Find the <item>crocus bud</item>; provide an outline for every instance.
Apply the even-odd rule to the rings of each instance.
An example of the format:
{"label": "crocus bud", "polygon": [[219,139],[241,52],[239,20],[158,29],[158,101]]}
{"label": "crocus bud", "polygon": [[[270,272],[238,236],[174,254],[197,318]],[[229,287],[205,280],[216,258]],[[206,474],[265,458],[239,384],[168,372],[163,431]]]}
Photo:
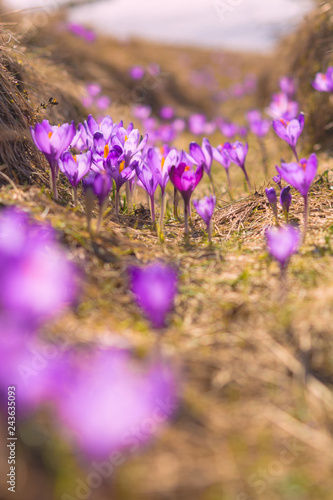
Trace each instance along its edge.
{"label": "crocus bud", "polygon": [[266,191],[266,196],[270,205],[272,209],[276,220],[277,220],[278,216],[277,201],[277,196],[276,192],[274,188],[266,188],[265,193]]}
{"label": "crocus bud", "polygon": [[289,185],[282,189],[280,197],[280,201],[287,223],[288,221],[288,216],[290,207],[292,200],[292,196],[290,193],[291,188]]}
{"label": "crocus bud", "polygon": [[273,181],[278,185],[281,190],[282,188],[281,180],[282,181],[281,175],[277,175],[273,177]]}

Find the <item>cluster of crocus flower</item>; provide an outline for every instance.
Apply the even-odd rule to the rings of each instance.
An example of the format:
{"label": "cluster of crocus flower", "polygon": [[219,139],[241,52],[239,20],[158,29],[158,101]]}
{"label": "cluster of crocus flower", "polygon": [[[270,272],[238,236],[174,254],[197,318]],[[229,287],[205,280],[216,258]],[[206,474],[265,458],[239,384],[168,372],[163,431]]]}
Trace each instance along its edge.
{"label": "cluster of crocus flower", "polygon": [[[0,410],[7,414],[7,394],[9,386],[14,386],[19,404],[17,415],[18,419],[25,419],[42,408],[51,410],[58,432],[82,452],[87,459],[99,458],[106,459],[116,452],[127,450],[134,452],[155,435],[159,428],[171,418],[177,406],[179,390],[175,372],[160,352],[138,363],[130,350],[94,347],[77,350],[73,347],[60,348],[39,338],[39,329],[45,321],[53,317],[65,307],[76,302],[78,294],[78,272],[56,240],[56,235],[51,227],[32,222],[26,214],[15,209],[3,209],[0,214]],[[164,326],[165,316],[172,308],[177,286],[177,273],[166,266],[160,265],[141,272],[146,273],[141,280],[138,271],[133,271],[133,291],[141,298],[140,304],[157,328]]]}
{"label": "cluster of crocus flower", "polygon": [[[30,130],[36,146],[42,151],[49,162],[54,199],[58,199],[57,188],[57,180],[59,171],[66,176],[73,189],[74,205],[78,203],[78,185],[82,181],[85,199],[89,231],[91,227],[92,212],[95,198],[97,198],[100,209],[98,228],[113,184],[115,193],[115,216],[119,217],[120,191],[125,184],[128,204],[134,182],[145,190],[149,199],[153,226],[155,226],[155,196],[158,185],[161,193],[159,234],[163,234],[164,211],[166,188],[169,181],[174,185],[176,206],[176,193],[180,193],[184,200],[185,234],[189,234],[190,199],[196,187],[203,177],[204,171],[208,175],[214,191],[211,170],[213,159],[213,149],[208,140],[204,138],[201,146],[194,142],[190,143],[189,153],[165,146],[158,148],[149,146],[147,133],[143,139],[138,129],[134,129],[132,122],[126,129],[121,123],[114,123],[109,115],[98,124],[90,114],[88,119],[76,128],[74,124],[65,124],[57,127],[51,126],[46,119]],[[223,148],[228,161],[236,163],[242,168],[249,183],[245,167],[245,160],[248,147],[238,143],[232,145],[227,143]]]}

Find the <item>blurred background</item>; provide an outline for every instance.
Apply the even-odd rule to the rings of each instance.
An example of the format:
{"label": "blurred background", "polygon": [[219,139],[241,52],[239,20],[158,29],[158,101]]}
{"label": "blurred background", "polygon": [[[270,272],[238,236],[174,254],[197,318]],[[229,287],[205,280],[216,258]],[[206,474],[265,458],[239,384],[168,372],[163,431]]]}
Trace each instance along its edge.
{"label": "blurred background", "polygon": [[74,21],[88,24],[110,35],[125,39],[133,36],[169,44],[177,44],[251,51],[266,52],[273,48],[278,39],[292,30],[313,5],[313,0],[272,0],[268,2],[257,0],[172,0],[166,2],[157,2],[153,0],[115,0],[72,2],[65,0],[7,0],[6,4],[10,8],[25,9],[52,6],[60,4],[78,4],[69,17]]}

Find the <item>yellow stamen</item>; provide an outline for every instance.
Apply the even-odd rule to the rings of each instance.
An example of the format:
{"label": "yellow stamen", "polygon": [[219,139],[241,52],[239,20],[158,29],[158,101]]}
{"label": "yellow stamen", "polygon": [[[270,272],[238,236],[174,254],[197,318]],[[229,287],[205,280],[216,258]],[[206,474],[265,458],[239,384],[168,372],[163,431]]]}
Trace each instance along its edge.
{"label": "yellow stamen", "polygon": [[119,173],[121,173],[124,169],[125,165],[125,161],[122,161],[119,167]]}
{"label": "yellow stamen", "polygon": [[50,132],[49,131],[48,136],[50,140],[53,134],[53,132]]}
{"label": "yellow stamen", "polygon": [[125,136],[125,143],[128,139],[128,136]]}
{"label": "yellow stamen", "polygon": [[165,157],[162,157],[161,164],[161,169],[162,171],[165,163]]}
{"label": "yellow stamen", "polygon": [[109,146],[106,144],[104,148],[104,158],[107,158],[109,154]]}
{"label": "yellow stamen", "polygon": [[75,162],[77,163],[77,157],[75,154],[74,157],[73,157]]}

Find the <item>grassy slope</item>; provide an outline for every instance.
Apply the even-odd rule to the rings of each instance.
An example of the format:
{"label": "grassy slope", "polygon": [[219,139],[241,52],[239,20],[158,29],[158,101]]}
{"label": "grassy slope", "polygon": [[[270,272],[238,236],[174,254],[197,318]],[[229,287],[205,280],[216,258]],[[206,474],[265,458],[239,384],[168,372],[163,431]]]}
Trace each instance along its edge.
{"label": "grassy slope", "polygon": [[[17,204],[39,219],[49,221],[57,228],[73,259],[81,264],[87,275],[81,305],[54,324],[45,327],[45,335],[58,341],[67,337],[73,342],[129,342],[141,353],[149,352],[154,345],[156,337],[140,314],[128,292],[126,269],[131,264],[161,258],[176,265],[180,271],[180,290],[175,310],[163,338],[164,351],[181,364],[186,382],[184,402],[173,426],[142,455],[130,461],[119,471],[112,486],[113,499],[220,499],[331,499],[333,490],[332,467],[332,397],[333,369],[331,320],[333,300],[332,275],[332,192],[324,177],[317,182],[311,193],[310,233],[306,243],[290,265],[285,300],[280,296],[278,267],[266,255],[263,234],[265,226],[274,222],[261,187],[254,196],[230,204],[224,188],[224,174],[216,164],[214,170],[215,182],[219,189],[219,207],[214,216],[215,229],[214,244],[208,248],[201,222],[193,215],[191,244],[186,248],[182,236],[182,225],[169,217],[166,227],[166,242],[160,245],[143,213],[135,220],[124,215],[119,223],[107,214],[100,235],[91,240],[86,230],[82,205],[75,213],[70,204],[51,202],[47,189],[36,187],[3,187],[0,192],[0,201],[4,204]],[[29,41],[27,71],[38,67],[43,78],[52,73],[54,89],[60,88],[72,102],[78,116],[83,112],[74,97],[85,81],[100,79],[114,98],[120,92],[130,92],[125,68],[136,61],[143,64],[156,60],[172,75],[170,89],[175,81],[180,95],[192,101],[185,106],[173,96],[168,85],[148,96],[151,101],[176,105],[182,113],[199,109],[209,112],[211,104],[204,92],[191,88],[188,79],[189,68],[184,68],[176,57],[180,49],[157,47],[140,42],[122,46],[111,40],[100,39],[97,54],[70,37],[59,47],[58,38],[49,31]],[[61,464],[48,464],[57,475],[55,498],[65,491],[74,495],[74,478],[78,473],[85,477],[84,469],[78,471],[71,458],[61,456]],[[257,145],[252,139],[248,168],[258,187],[264,184]],[[271,174],[280,156],[290,154],[272,134],[268,140]],[[254,103],[247,99],[229,103],[223,111],[237,120]],[[255,58],[227,54],[226,65],[235,64],[241,74],[247,73]],[[182,50],[190,53],[190,67],[200,67],[210,59],[209,51]],[[34,498],[34,465],[30,464],[30,472],[24,498]],[[232,175],[238,197],[244,196],[241,173],[233,167]],[[301,202],[295,193],[292,217],[301,221]],[[320,155],[320,173],[331,168],[331,160]],[[294,451],[288,464],[283,463],[284,451],[290,445]],[[104,491],[94,492],[92,499],[110,498],[106,485]],[[122,111],[129,118],[128,106],[114,109],[115,120],[119,119]],[[60,98],[59,108],[50,111],[68,117]],[[184,135],[178,145],[186,147],[192,137]],[[266,61],[256,60],[258,72]],[[208,193],[208,182],[199,189]],[[221,139],[217,134],[212,141],[217,144]],[[260,483],[253,481],[264,476],[265,480]],[[229,83],[222,78],[221,85]]]}

